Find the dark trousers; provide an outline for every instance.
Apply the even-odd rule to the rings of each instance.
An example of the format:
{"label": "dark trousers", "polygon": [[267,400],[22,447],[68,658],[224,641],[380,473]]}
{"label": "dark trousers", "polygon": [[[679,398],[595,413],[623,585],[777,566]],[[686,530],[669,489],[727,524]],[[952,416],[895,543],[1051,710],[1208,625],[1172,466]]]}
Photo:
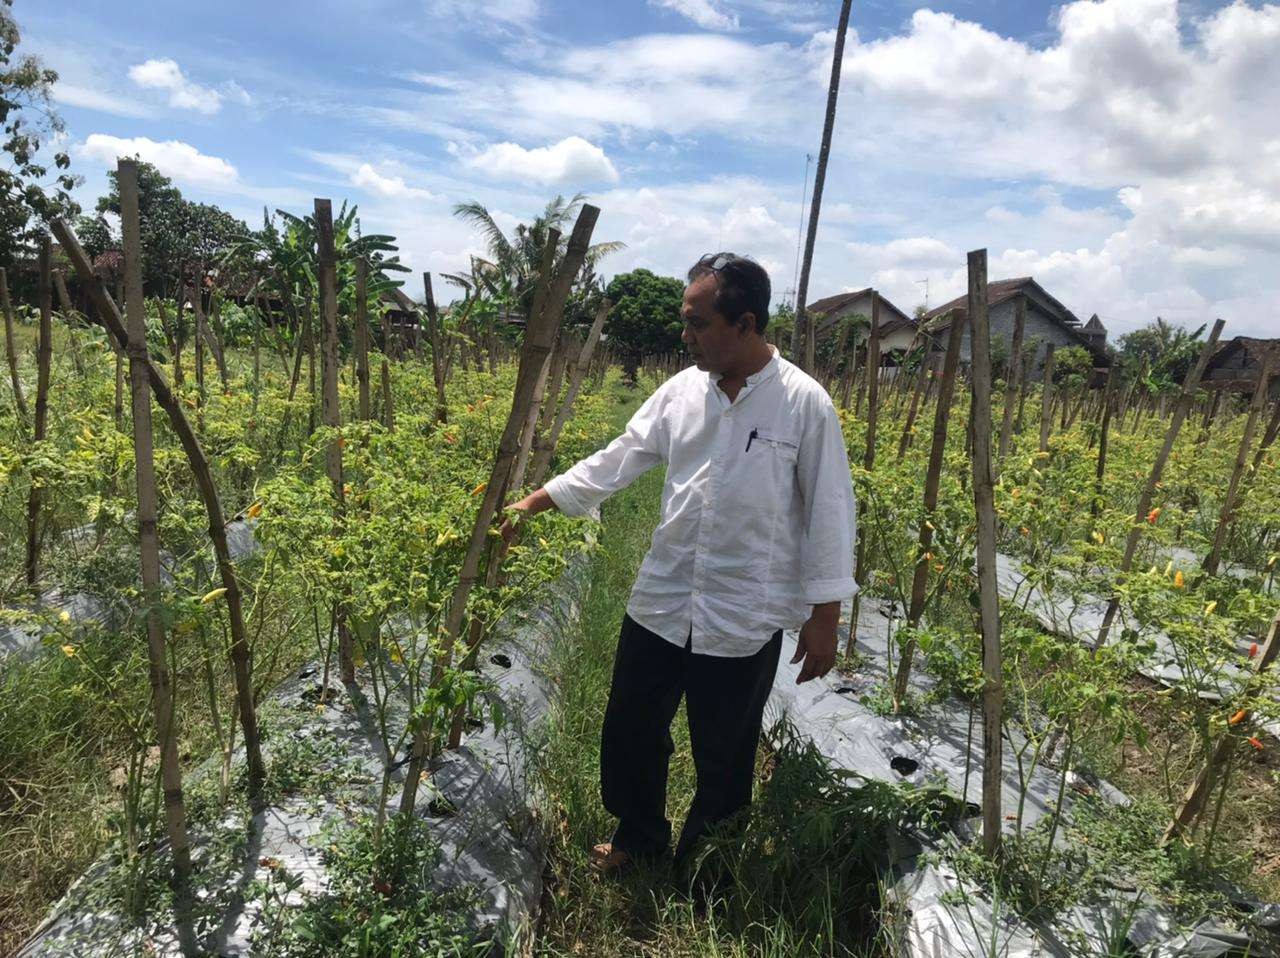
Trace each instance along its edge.
{"label": "dark trousers", "polygon": [[682,649],[624,616],[602,734],[601,783],[604,808],[619,819],[612,843],[635,856],[661,856],[668,850],[672,826],[665,813],[669,757],[675,748],[669,729],[682,695],[686,697],[689,728],[697,779],[696,792],[674,854],[680,863],[709,826],[722,821],[750,803],[763,712],[780,656],[782,630],[778,630],[758,652],[748,657],[721,657],[692,653],[690,638]]}

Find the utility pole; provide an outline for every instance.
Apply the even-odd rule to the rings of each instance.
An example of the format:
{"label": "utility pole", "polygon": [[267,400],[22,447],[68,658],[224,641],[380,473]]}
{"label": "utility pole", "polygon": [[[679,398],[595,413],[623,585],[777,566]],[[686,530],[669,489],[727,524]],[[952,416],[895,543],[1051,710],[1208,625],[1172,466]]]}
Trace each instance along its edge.
{"label": "utility pole", "polygon": [[[835,117],[844,45],[852,0],[843,0],[836,34],[823,135],[818,160],[801,272],[799,277],[793,338],[793,359],[799,359],[800,367],[811,374],[814,369],[814,331],[810,329],[805,314],[805,308],[809,277],[816,238],[816,233]],[[803,356],[798,355],[797,334],[803,329]]]}

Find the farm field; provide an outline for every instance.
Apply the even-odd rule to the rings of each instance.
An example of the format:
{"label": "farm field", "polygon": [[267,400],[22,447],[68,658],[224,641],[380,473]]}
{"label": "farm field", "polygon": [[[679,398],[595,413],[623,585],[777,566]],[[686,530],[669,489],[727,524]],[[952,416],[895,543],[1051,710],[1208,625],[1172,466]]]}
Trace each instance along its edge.
{"label": "farm field", "polygon": [[[1017,763],[999,863],[991,865],[968,840],[934,847],[975,896],[1026,922],[1047,923],[1112,887],[1136,889],[1179,924],[1248,928],[1249,911],[1280,894],[1277,696],[1270,672],[1256,668],[1274,642],[1280,466],[1271,411],[1133,383],[1100,391],[1069,371],[1052,387],[998,379],[989,412],[1007,435],[992,493],[1000,557],[1002,737]],[[479,353],[450,321],[386,339],[362,361],[362,305],[348,261],[338,291],[333,363],[306,377],[307,327],[265,327],[255,308],[218,303],[218,331],[175,395],[204,451],[227,522],[254,544],[234,556],[266,775],[255,787],[243,748],[230,610],[209,536],[207,501],[159,404],[154,453],[161,577],[153,601],[173,690],[176,749],[192,834],[286,797],[331,801],[343,785],[320,754],[292,748],[268,693],[309,661],[337,676],[349,655],[353,686],[398,717],[386,694],[400,674],[418,722],[431,721],[434,752],[467,743],[471,718],[501,712],[479,672],[439,665],[443,622],[513,409],[532,362],[493,340]],[[975,544],[971,373],[910,363],[877,374],[837,356],[827,365],[860,503],[862,592],[842,623],[859,622],[830,686],[925,747],[934,723],[968,703],[964,805],[942,775],[850,784],[828,757],[779,724],[761,761],[760,797],[734,864],[733,906],[697,907],[661,874],[605,886],[587,876],[584,851],[605,823],[593,788],[601,711],[621,609],[655,514],[660,475],[652,474],[606,505],[600,525],[547,514],[503,560],[504,580],[478,575],[467,614],[487,623],[545,601],[545,587],[584,549],[589,569],[579,624],[554,641],[543,667],[553,692],[535,799],[550,858],[535,948],[548,954],[901,953],[903,917],[865,835],[841,829],[837,809],[870,803],[866,829],[906,828],[927,804],[944,834],[975,813],[983,743],[974,730],[984,684]],[[156,928],[173,920],[166,832],[138,565],[132,417],[117,399],[117,356],[104,331],[73,311],[50,315],[47,433],[34,445],[15,402],[3,410],[3,563],[9,633],[0,709],[6,791],[0,839],[6,951],[16,949],[75,878],[106,851],[111,866],[90,900]],[[449,952],[469,948],[465,888],[415,909],[393,889],[370,915],[365,879],[411,890],[422,861],[379,858],[403,842],[392,756],[412,754],[412,736],[385,719],[378,825],[353,812],[328,855],[345,891],[295,913],[261,887],[259,947],[289,955],[364,941],[378,954],[412,940]],[[607,441],[679,359],[654,357],[628,387],[602,355],[570,370],[565,347],[555,386],[580,383],[553,461],[566,466]],[[38,393],[40,310],[18,304],[12,323],[20,383]],[[798,850],[820,906],[777,892],[780,842]],[[28,521],[32,488],[39,490],[37,579],[44,609],[28,605]],[[1210,796],[1165,844],[1188,787],[1208,764]],[[172,368],[160,303],[149,307],[156,365]],[[691,788],[683,732],[670,801],[677,815]],[[1043,814],[1023,816],[1033,781],[1057,783]],[[1205,572],[1229,489],[1235,490],[1214,575]],[[1096,647],[1100,603],[1117,596],[1109,640]],[[386,370],[363,406],[360,368]],[[860,641],[874,616],[887,617],[882,645]],[[336,386],[338,425],[326,425],[325,383]],[[198,899],[191,916],[206,923],[221,903]],[[341,496],[330,474],[330,450],[342,450]],[[192,879],[214,866],[198,854]]]}
{"label": "farm field", "polygon": [[[157,35],[182,3],[54,6],[0,0],[0,353],[0,958],[399,958],[403,956],[1001,958],[1267,958],[1280,952],[1280,339],[1274,338],[1277,179],[1267,176],[1280,6],[1248,0],[1079,0],[933,10],[922,4],[681,0],[562,9],[564,0],[465,5],[443,0],[285,22],[273,6],[192,10],[199,34]],[[657,788],[670,751],[667,817],[694,823],[668,857]],[[857,122],[836,130],[842,73]]]}

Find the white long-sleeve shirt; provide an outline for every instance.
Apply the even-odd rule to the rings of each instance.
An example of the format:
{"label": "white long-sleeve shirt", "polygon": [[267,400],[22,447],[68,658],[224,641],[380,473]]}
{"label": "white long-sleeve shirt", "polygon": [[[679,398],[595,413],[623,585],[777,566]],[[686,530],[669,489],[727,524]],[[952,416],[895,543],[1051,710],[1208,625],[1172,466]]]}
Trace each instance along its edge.
{"label": "white long-sleeve shirt", "polygon": [[773,358],[759,373],[749,376],[733,402],[717,384],[721,375],[689,367],[667,380],[636,411],[622,436],[546,483],[546,490],[560,511],[572,516],[587,515],[605,499],[660,462],[668,464],[659,520],[626,608],[636,622],[682,648],[692,632],[692,652],[720,656],[746,656],[758,651],[778,628],[798,628],[810,615],[812,605],[851,597],[857,589],[853,576],[856,518],[850,467],[837,413],[824,388],[771,347]]}

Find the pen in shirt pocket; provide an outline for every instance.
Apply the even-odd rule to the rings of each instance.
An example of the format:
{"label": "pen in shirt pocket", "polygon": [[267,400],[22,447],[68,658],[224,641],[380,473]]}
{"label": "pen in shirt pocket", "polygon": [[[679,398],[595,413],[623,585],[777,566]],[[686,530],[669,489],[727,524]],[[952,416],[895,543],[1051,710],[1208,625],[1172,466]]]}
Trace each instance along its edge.
{"label": "pen in shirt pocket", "polygon": [[758,428],[753,428],[749,434],[748,442],[745,451],[749,451],[752,441],[756,438],[758,438]]}

